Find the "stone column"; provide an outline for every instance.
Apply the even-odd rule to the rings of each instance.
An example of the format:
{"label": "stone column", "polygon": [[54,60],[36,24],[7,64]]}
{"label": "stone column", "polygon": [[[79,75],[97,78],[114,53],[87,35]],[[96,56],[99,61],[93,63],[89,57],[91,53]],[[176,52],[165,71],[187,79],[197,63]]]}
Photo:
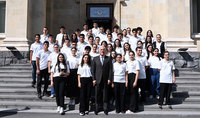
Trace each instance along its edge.
{"label": "stone column", "polygon": [[0,50],[2,51],[6,51],[8,50],[7,47],[15,48],[20,51],[28,51],[29,49],[28,41],[27,36],[28,17],[28,4],[29,0],[7,0],[6,3],[6,24],[5,33],[6,37],[3,42],[4,43],[0,45]]}

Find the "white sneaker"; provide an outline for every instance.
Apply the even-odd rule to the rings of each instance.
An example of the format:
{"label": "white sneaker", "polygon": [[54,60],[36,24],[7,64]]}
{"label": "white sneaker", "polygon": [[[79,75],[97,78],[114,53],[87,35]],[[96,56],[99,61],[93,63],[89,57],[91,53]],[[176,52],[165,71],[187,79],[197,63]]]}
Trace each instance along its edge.
{"label": "white sneaker", "polygon": [[129,110],[127,110],[126,113],[129,114],[132,112]]}
{"label": "white sneaker", "polygon": [[60,111],[60,108],[62,107],[58,106],[57,109],[57,113],[61,112]]}
{"label": "white sneaker", "polygon": [[64,110],[63,107],[60,107],[60,114],[64,114]]}
{"label": "white sneaker", "polygon": [[159,99],[159,95],[156,95],[156,98]]}
{"label": "white sneaker", "polygon": [[75,99],[74,99],[72,100],[71,101],[71,105],[75,105]]}
{"label": "white sneaker", "polygon": [[150,95],[149,98],[152,99],[153,99],[153,95]]}

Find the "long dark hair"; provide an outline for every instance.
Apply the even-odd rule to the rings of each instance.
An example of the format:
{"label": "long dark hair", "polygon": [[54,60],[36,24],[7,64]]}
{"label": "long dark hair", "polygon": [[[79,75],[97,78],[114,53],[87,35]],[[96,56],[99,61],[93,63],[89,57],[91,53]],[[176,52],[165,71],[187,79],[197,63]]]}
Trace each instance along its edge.
{"label": "long dark hair", "polygon": [[[156,50],[160,51],[159,50],[158,48],[154,48],[153,51],[154,52]],[[161,59],[159,55],[158,54],[157,56],[159,59],[160,61]],[[154,56],[154,53],[153,54]]]}
{"label": "long dark hair", "polygon": [[[77,34],[75,33],[73,33],[70,38],[70,41],[73,42],[78,42]],[[73,35],[75,35],[75,39],[73,39]]]}
{"label": "long dark hair", "polygon": [[114,50],[116,50],[116,43],[117,39],[119,42],[119,47],[123,47],[121,45],[121,41],[118,39],[117,38],[114,42]]}
{"label": "long dark hair", "polygon": [[88,59],[87,64],[90,68],[91,66],[91,56],[88,54],[84,54],[81,61],[81,66],[82,68],[84,64],[84,60],[83,60],[85,56],[88,56]]}
{"label": "long dark hair", "polygon": [[125,43],[124,44],[124,55],[126,55],[126,51],[125,46],[127,43],[129,46],[128,52],[129,50],[129,52],[132,51],[132,50],[129,43],[127,42]]}
{"label": "long dark hair", "polygon": [[[146,49],[147,55],[147,59],[149,59],[150,55],[151,52],[153,55],[153,45],[149,45],[148,45]],[[151,46],[152,46],[152,51],[150,52],[149,53],[148,48]]]}
{"label": "long dark hair", "polygon": [[148,32],[151,32],[151,37],[153,37],[153,32],[150,30],[148,30],[146,34],[146,38],[148,36]]}
{"label": "long dark hair", "polygon": [[[147,47],[148,43],[152,44],[152,37],[151,36],[147,36],[145,42],[145,47]],[[150,38],[150,42],[147,42],[147,38],[149,37]]]}
{"label": "long dark hair", "polygon": [[[59,53],[57,57],[57,62],[55,66],[56,67],[57,65],[58,67],[58,71],[60,72],[61,71],[60,64],[61,63],[64,65],[65,69],[66,70],[67,70],[67,66],[65,56],[61,53]],[[62,55],[63,57],[63,62],[60,62],[59,60],[59,56]],[[55,68],[55,69],[56,69],[57,68]],[[55,71],[55,70],[54,69],[54,71]]]}

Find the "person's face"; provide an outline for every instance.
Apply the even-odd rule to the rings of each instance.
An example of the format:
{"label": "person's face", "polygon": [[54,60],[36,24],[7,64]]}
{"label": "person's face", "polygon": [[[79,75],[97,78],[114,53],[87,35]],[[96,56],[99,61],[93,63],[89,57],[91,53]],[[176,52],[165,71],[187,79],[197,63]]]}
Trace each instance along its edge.
{"label": "person's face", "polygon": [[108,28],[106,31],[106,34],[112,33],[111,32]]}
{"label": "person's face", "polygon": [[54,47],[54,51],[57,52],[59,52],[59,48],[56,44]]}
{"label": "person's face", "polygon": [[49,37],[48,39],[50,43],[53,43],[53,37]]}
{"label": "person's face", "polygon": [[97,46],[95,45],[93,45],[93,51],[96,52],[97,48]]}
{"label": "person's face", "polygon": [[64,57],[62,56],[64,55],[59,55],[59,62],[63,62]]}
{"label": "person's face", "polygon": [[150,36],[151,36],[152,32],[151,34],[151,31],[148,31],[147,35]]}
{"label": "person's face", "polygon": [[149,52],[151,52],[153,48],[152,46],[149,46],[148,49]]}
{"label": "person's face", "polygon": [[126,50],[127,50],[131,47],[127,44],[124,45]]}
{"label": "person's face", "polygon": [[138,32],[134,31],[132,32],[135,37],[137,34],[137,33]]}
{"label": "person's face", "polygon": [[116,40],[115,43],[115,45],[119,47],[120,43],[119,40]]}
{"label": "person's face", "polygon": [[153,52],[154,56],[158,56],[158,50],[156,48]]}
{"label": "person's face", "polygon": [[89,29],[88,32],[90,34],[92,34],[92,29]]}
{"label": "person's face", "polygon": [[82,42],[84,42],[84,37],[82,36],[80,36],[79,40]]}
{"label": "person's face", "polygon": [[105,53],[105,48],[104,47],[100,47],[99,52],[102,57]]}
{"label": "person's face", "polygon": [[47,34],[48,32],[47,28],[43,28],[43,34]]}
{"label": "person's face", "polygon": [[98,46],[100,41],[100,40],[101,39],[97,38],[96,37],[95,42]]}
{"label": "person's face", "polygon": [[80,31],[77,31],[75,32],[78,37],[80,35]]}
{"label": "person's face", "polygon": [[97,28],[98,26],[97,22],[96,24],[95,22],[93,25],[94,28]]}
{"label": "person's face", "polygon": [[164,55],[164,59],[169,60],[169,53],[165,53]]}
{"label": "person's face", "polygon": [[87,63],[89,59],[89,57],[88,56],[84,56],[83,60],[85,64],[86,63]]}
{"label": "person's face", "polygon": [[71,50],[72,55],[76,55],[76,52],[78,52],[74,49]]}
{"label": "person's face", "polygon": [[112,40],[112,36],[111,35],[107,35],[108,40]]}
{"label": "person's face", "polygon": [[90,44],[93,44],[93,38],[90,37],[88,40]]}
{"label": "person's face", "polygon": [[141,34],[141,30],[138,30],[137,33],[140,34]]}
{"label": "person's face", "polygon": [[40,37],[39,36],[35,36],[36,43],[37,42],[41,41],[40,40]]}
{"label": "person's face", "polygon": [[158,42],[161,42],[161,37],[162,36],[158,35],[157,34],[156,39]]}
{"label": "person's face", "polygon": [[127,30],[123,30],[123,35],[126,36],[127,34]]}
{"label": "person's face", "polygon": [[127,32],[130,33],[131,33],[131,29],[129,28],[127,28]]}
{"label": "person's face", "polygon": [[116,55],[117,54],[113,51],[111,54],[111,55],[113,59]]}
{"label": "person's face", "polygon": [[73,33],[72,38],[75,39],[76,37],[75,33],[74,35]]}
{"label": "person's face", "polygon": [[119,54],[116,58],[116,61],[119,63],[121,63],[121,59],[122,61],[121,57],[122,58]]}
{"label": "person's face", "polygon": [[104,33],[104,28],[101,27],[100,29],[100,33]]}
{"label": "person's face", "polygon": [[106,43],[104,42],[103,41],[102,46],[107,47]]}
{"label": "person's face", "polygon": [[138,56],[141,56],[142,54],[142,49],[137,49],[137,51],[136,51]]}
{"label": "person's face", "polygon": [[108,52],[112,51],[112,49],[111,45],[108,45],[107,48]]}
{"label": "person's face", "polygon": [[118,35],[118,39],[121,40],[122,40],[122,35]]}
{"label": "person's face", "polygon": [[137,46],[139,47],[142,47],[144,45],[140,42],[139,41]]}
{"label": "person's face", "polygon": [[61,28],[60,31],[63,35],[65,33],[65,29],[63,28]]}
{"label": "person's face", "polygon": [[44,44],[44,49],[47,50],[49,46],[49,44],[45,43]]}
{"label": "person's face", "polygon": [[85,26],[84,24],[83,29],[87,31],[88,30],[88,26],[86,24]]}
{"label": "person's face", "polygon": [[77,45],[77,43],[72,43],[72,47],[76,47]]}
{"label": "person's face", "polygon": [[90,50],[85,50],[84,54],[89,54],[90,52]]}
{"label": "person's face", "polygon": [[134,60],[135,57],[133,53],[131,51],[129,54],[129,58],[132,60]]}
{"label": "person's face", "polygon": [[117,30],[119,29],[115,28],[112,30],[116,33],[119,31]]}
{"label": "person's face", "polygon": [[151,43],[151,38],[149,37],[147,37],[147,42]]}
{"label": "person's face", "polygon": [[62,35],[64,36],[64,40],[68,38],[67,34]]}

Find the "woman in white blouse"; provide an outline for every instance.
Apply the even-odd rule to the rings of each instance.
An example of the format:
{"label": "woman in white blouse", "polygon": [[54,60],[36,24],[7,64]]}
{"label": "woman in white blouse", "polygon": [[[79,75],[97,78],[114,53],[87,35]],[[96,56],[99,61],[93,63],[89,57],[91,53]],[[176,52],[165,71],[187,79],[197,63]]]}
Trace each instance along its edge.
{"label": "woman in white blouse", "polygon": [[65,80],[67,76],[68,76],[70,72],[69,67],[67,64],[63,54],[61,53],[60,52],[57,58],[57,62],[53,67],[51,70],[51,75],[53,78],[53,82],[51,83],[53,83],[56,95],[57,111],[58,112],[62,115],[64,114],[64,96],[65,84]]}
{"label": "woman in white blouse", "polygon": [[115,94],[116,106],[115,104],[116,109],[116,113],[125,113],[125,106],[124,101],[125,103],[124,99],[125,93],[125,86],[128,86],[128,74],[126,69],[127,67],[126,63],[122,62],[122,56],[121,54],[117,54],[116,57],[116,61],[113,65],[113,69],[114,81],[113,79],[114,84],[113,85]]}
{"label": "woman in white blouse", "polygon": [[92,52],[91,50],[90,55],[93,61],[93,58],[99,55],[99,52],[97,50],[98,46],[95,44],[93,44],[92,47]]}
{"label": "woman in white blouse", "polygon": [[129,43],[125,42],[127,43],[124,43],[124,46],[122,47],[124,47],[122,59],[125,63],[126,62],[129,60],[129,52],[132,51]]}
{"label": "woman in white blouse", "polygon": [[160,84],[159,83],[160,73],[158,69],[159,69],[160,65],[161,58],[159,57],[158,56],[159,49],[157,48],[156,47],[153,51],[153,56],[151,58],[150,57],[148,61],[150,66],[149,72],[151,80],[150,83],[151,81],[150,90],[150,94],[149,98],[152,99],[154,95],[155,96],[156,96],[158,100],[159,98],[160,91],[159,93]]}
{"label": "woman in white blouse", "polygon": [[121,41],[118,39],[117,38],[114,42],[114,50],[115,50],[117,54],[122,54],[123,53],[123,49],[121,45]]}
{"label": "woman in white blouse", "polygon": [[140,64],[139,61],[135,60],[135,53],[132,51],[130,51],[129,54],[130,59],[126,62],[127,66],[128,76],[128,86],[130,93],[130,99],[129,110],[132,112],[136,112],[138,109],[138,90],[137,85],[140,68]]}
{"label": "woman in white blouse", "polygon": [[73,47],[72,49],[71,47],[71,56],[68,57],[68,61],[70,70],[70,74],[67,80],[67,97],[70,97],[69,105],[75,105],[75,100],[78,96],[79,98],[79,93],[80,91],[78,87],[78,77],[77,72],[79,64],[79,56],[77,56],[77,48]]}
{"label": "woman in white blouse", "polygon": [[77,75],[78,73],[78,86],[80,89],[80,106],[79,111],[80,109],[80,115],[82,116],[89,113],[89,101],[91,94],[92,83],[93,79],[92,81],[91,63],[91,58],[89,54],[84,54],[82,58],[81,64],[79,65]]}

